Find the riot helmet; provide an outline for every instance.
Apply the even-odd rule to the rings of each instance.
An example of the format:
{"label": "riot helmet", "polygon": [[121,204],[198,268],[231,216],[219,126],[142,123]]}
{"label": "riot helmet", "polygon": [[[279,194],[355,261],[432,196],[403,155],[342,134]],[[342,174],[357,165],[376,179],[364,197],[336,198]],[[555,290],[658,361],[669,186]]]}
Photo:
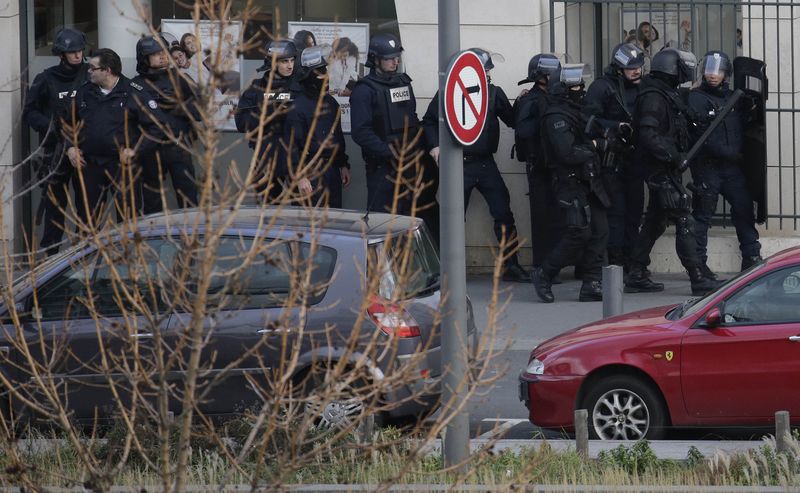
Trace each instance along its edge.
{"label": "riot helmet", "polygon": [[490,53],[483,49],[475,47],[477,48],[471,48],[467,51],[470,51],[477,55],[481,60],[485,71],[487,72],[495,67]]}
{"label": "riot helmet", "polygon": [[701,75],[704,79],[708,77],[712,77],[720,81],[720,83],[726,82],[730,77],[732,69],[732,65],[728,55],[720,51],[712,50],[705,54],[700,63],[699,68]]}
{"label": "riot helmet", "polygon": [[51,52],[55,55],[61,55],[65,53],[81,51],[85,50],[87,43],[86,35],[82,32],[72,28],[63,28],[56,34]]}
{"label": "riot helmet", "polygon": [[300,80],[306,80],[316,71],[319,73],[324,73],[327,69],[327,60],[331,53],[331,48],[328,44],[305,48],[300,55],[300,66],[301,64]]}
{"label": "riot helmet", "polygon": [[651,63],[650,70],[654,75],[661,74],[669,76],[676,86],[684,83],[693,81],[697,64],[696,57],[690,52],[671,48],[667,48],[658,52],[653,58]]}
{"label": "riot helmet", "polygon": [[379,68],[379,59],[390,59],[400,57],[404,50],[399,40],[395,35],[388,33],[379,33],[370,39],[366,66],[372,68]]}
{"label": "riot helmet", "polygon": [[137,64],[136,69],[138,73],[142,74],[147,73],[150,69],[149,56],[163,51],[166,44],[166,39],[162,36],[158,36],[162,39],[159,40],[152,36],[140,38],[136,46],[136,58]]}
{"label": "riot helmet", "polygon": [[587,64],[577,63],[575,64],[565,64],[555,71],[551,76],[548,83],[548,94],[563,97],[579,103],[585,93],[586,80],[589,75]]}
{"label": "riot helmet", "polygon": [[518,82],[518,85],[532,82],[534,83],[542,79],[547,79],[561,67],[560,61],[556,55],[548,53],[544,53],[542,54],[537,54],[530,59],[528,67],[528,77]]}
{"label": "riot helmet", "polygon": [[616,46],[612,51],[612,56],[611,65],[621,70],[640,68],[644,66],[645,62],[644,50],[631,43],[623,43]]}
{"label": "riot helmet", "polygon": [[266,54],[263,65],[258,68],[257,71],[270,71],[272,68],[272,62],[274,56],[275,61],[290,58],[296,58],[298,55],[298,51],[294,42],[294,41],[286,39],[268,41],[265,46],[265,50]]}

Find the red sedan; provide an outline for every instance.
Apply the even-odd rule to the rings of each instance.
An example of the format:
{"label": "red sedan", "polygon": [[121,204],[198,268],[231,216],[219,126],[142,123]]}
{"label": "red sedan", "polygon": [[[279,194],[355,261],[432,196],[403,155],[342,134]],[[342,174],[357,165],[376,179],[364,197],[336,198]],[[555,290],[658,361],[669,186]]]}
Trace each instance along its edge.
{"label": "red sedan", "polygon": [[793,424],[800,424],[800,246],[779,253],[743,272],[706,296],[677,305],[649,309],[604,320],[580,327],[546,341],[532,351],[528,366],[520,375],[520,398],[529,410],[529,421],[543,428],[572,430],[574,409],[588,409],[590,434],[593,438],[630,440],[662,438],[669,427],[766,426],[772,423],[775,411],[784,410],[791,412]]}

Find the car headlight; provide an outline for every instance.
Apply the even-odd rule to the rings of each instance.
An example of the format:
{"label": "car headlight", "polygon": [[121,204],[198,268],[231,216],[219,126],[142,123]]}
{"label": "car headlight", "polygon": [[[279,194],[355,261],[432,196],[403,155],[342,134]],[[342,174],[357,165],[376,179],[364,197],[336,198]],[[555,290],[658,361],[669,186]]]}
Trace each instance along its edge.
{"label": "car headlight", "polygon": [[543,362],[535,358],[529,364],[526,369],[526,373],[537,375],[542,375],[544,372],[544,366]]}

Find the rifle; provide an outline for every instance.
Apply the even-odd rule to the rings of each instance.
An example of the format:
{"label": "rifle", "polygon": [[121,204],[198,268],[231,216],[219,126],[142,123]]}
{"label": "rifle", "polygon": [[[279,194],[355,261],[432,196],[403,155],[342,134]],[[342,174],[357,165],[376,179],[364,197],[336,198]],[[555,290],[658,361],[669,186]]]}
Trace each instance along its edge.
{"label": "rifle", "polygon": [[685,156],[679,166],[679,170],[684,170],[689,167],[689,162],[694,158],[716,128],[721,124],[724,119],[732,110],[744,93],[741,89],[736,89],[733,93],[731,97],[719,111],[707,128]]}

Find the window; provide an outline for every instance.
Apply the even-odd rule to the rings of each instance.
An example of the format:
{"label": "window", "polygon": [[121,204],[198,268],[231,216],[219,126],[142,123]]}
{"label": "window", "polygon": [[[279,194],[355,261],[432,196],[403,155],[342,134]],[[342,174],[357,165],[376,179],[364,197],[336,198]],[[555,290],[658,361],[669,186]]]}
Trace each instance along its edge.
{"label": "window", "polygon": [[37,55],[52,56],[51,50],[56,33],[63,27],[72,27],[85,33],[91,47],[98,47],[97,2],[91,1],[39,0],[35,0],[33,4],[34,18],[34,26],[33,53]]}
{"label": "window", "polygon": [[434,246],[426,230],[421,228],[412,232],[405,232],[391,238],[387,241],[370,245],[368,257],[370,279],[377,274],[379,281],[378,294],[385,299],[391,300],[411,298],[438,286],[440,267],[439,259]]}
{"label": "window", "polygon": [[795,322],[800,321],[800,266],[795,266],[770,273],[756,280],[743,288],[732,296],[725,302],[723,312],[723,319],[726,324],[746,323],[747,324],[764,323]]}
{"label": "window", "polygon": [[[76,261],[71,265],[51,279],[42,287],[37,290],[38,301],[40,309],[39,313],[42,320],[64,320],[88,317],[88,310],[85,305],[86,284],[92,277],[97,257],[94,253]],[[31,299],[30,306],[34,306]]]}

